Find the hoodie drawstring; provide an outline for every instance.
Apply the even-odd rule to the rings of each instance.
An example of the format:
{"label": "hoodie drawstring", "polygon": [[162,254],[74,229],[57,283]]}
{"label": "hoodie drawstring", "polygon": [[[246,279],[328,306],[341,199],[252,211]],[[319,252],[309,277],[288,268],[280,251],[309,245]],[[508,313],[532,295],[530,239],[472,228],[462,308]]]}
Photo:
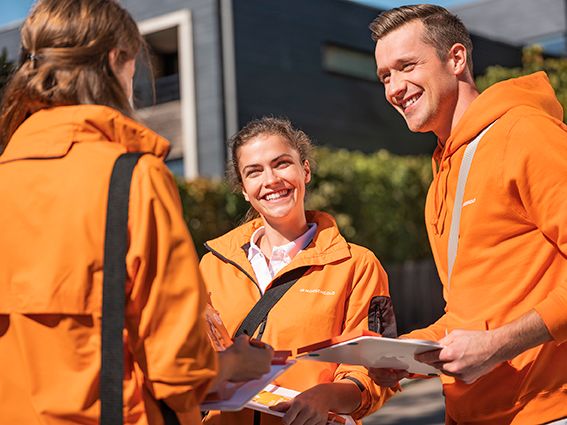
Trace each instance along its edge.
{"label": "hoodie drawstring", "polygon": [[[440,195],[439,189],[441,173],[440,172],[447,157],[448,150],[446,145],[444,146],[438,142],[438,146],[432,158],[433,179],[433,192],[434,214],[431,223],[434,229],[434,233],[437,235],[442,232],[443,228],[444,227],[439,225],[444,223],[444,217],[441,218],[443,208],[442,208],[447,189],[447,181],[445,182],[444,189]],[[439,157],[439,152],[441,150],[442,154],[440,162],[435,159]],[[446,172],[446,181],[448,174]]]}

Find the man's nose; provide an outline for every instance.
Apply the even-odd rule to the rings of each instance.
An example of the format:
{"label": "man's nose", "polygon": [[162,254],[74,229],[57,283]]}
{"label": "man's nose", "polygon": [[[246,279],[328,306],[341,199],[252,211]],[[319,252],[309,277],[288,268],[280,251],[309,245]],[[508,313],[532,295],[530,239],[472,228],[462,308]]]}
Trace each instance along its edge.
{"label": "man's nose", "polygon": [[389,99],[393,99],[397,98],[401,96],[405,93],[407,86],[406,82],[402,75],[393,72],[390,76],[389,81],[387,87],[387,95]]}

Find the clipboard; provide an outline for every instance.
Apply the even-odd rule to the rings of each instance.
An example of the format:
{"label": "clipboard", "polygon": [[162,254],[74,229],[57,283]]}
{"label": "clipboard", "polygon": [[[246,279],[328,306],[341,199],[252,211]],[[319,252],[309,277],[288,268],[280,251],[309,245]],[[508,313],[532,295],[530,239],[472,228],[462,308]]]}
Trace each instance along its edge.
{"label": "clipboard", "polygon": [[270,372],[264,374],[261,378],[241,383],[226,383],[230,387],[224,390],[232,393],[231,397],[223,400],[208,397],[200,406],[200,410],[211,410],[234,411],[238,411],[244,408],[246,404],[256,395],[260,392],[271,382],[283,373],[297,361],[288,359],[284,364],[272,364]]}
{"label": "clipboard", "polygon": [[300,348],[298,352],[297,360],[306,360],[360,365],[370,368],[387,368],[407,370],[411,373],[432,376],[439,375],[439,371],[431,366],[415,360],[413,355],[429,351],[441,349],[443,347],[438,343],[433,341],[412,339],[399,339],[382,337],[378,334],[368,331],[364,331],[353,334],[347,335]]}
{"label": "clipboard", "polygon": [[[283,417],[285,413],[272,410],[269,407],[284,401],[288,401],[297,396],[300,392],[286,388],[271,384],[270,384],[251,399],[244,407],[276,416]],[[349,415],[340,415],[335,413],[329,412],[329,416],[327,421],[327,425],[356,425],[355,421]]]}

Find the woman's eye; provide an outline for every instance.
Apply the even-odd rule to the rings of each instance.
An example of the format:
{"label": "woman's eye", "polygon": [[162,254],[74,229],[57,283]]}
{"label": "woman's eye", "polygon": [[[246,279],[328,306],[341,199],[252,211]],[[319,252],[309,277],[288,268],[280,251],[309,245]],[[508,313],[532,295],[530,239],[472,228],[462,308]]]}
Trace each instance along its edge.
{"label": "woman's eye", "polygon": [[405,64],[403,68],[404,71],[412,71],[415,67],[415,63],[407,63],[409,64]]}
{"label": "woman's eye", "polygon": [[261,173],[261,171],[259,170],[251,170],[253,171],[249,171],[246,175],[247,178],[251,178],[259,176]]}
{"label": "woman's eye", "polygon": [[276,164],[276,168],[284,168],[288,166],[290,164],[289,161],[281,161]]}

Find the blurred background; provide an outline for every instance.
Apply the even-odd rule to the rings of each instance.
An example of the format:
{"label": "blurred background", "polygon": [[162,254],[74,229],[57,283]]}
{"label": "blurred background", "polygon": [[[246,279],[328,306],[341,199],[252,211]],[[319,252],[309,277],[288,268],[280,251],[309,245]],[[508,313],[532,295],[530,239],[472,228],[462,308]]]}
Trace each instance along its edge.
{"label": "blurred background", "polygon": [[[442,314],[444,302],[423,225],[423,206],[431,175],[430,155],[437,144],[433,134],[411,134],[402,118],[385,102],[383,87],[377,82],[369,24],[382,10],[414,2],[373,0],[124,0],[120,1],[133,15],[151,50],[150,66],[138,66],[135,85],[135,101],[141,120],[173,143],[167,163],[177,176],[186,219],[200,254],[203,241],[218,236],[239,223],[248,206],[222,182],[226,159],[226,139],[250,120],[264,115],[285,116],[312,137],[317,147],[318,166],[308,199],[308,207],[333,213],[346,238],[372,249],[387,269],[400,333],[429,324]],[[456,13],[470,30],[474,45],[473,58],[476,81],[481,90],[497,81],[545,69],[563,105],[567,105],[566,17],[567,0],[450,0],[434,2]],[[443,424],[443,403],[439,382],[434,380],[405,384],[405,391],[364,423],[369,424]],[[0,90],[17,64],[19,51],[19,27],[32,4],[31,0],[0,0]]]}

